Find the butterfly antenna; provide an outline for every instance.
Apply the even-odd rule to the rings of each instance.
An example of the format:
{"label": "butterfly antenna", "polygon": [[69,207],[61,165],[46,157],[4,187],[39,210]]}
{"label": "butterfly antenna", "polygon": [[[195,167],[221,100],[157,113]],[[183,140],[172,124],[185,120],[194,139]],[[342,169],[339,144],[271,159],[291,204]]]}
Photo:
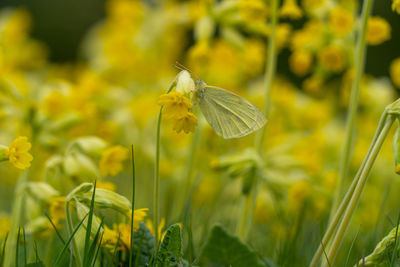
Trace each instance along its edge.
{"label": "butterfly antenna", "polygon": [[189,72],[193,77],[198,78],[197,75],[196,75],[189,69],[179,62],[177,60],[174,65],[173,63],[173,66],[180,70],[185,70]]}

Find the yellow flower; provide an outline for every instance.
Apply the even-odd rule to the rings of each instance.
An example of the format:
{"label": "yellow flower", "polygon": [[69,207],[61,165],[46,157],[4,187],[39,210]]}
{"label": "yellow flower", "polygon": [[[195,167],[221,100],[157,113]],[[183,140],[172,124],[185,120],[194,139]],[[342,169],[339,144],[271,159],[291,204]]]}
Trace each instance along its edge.
{"label": "yellow flower", "polygon": [[[163,228],[165,227],[165,218],[161,218],[160,222],[158,226],[158,235],[161,241],[162,241],[166,233],[166,231],[163,232]],[[150,220],[146,220],[146,222],[145,223],[150,232],[154,234],[152,235],[155,235],[155,232],[153,226],[153,222]]]}
{"label": "yellow flower", "polygon": [[49,210],[50,216],[55,225],[58,227],[60,221],[66,218],[65,210],[65,206],[66,198],[64,197],[56,197],[52,199]]}
{"label": "yellow flower", "polygon": [[188,111],[188,109],[192,107],[192,105],[187,97],[183,96],[181,93],[177,92],[172,92],[170,93],[161,95],[158,103],[163,106],[163,114],[165,117],[170,119],[175,118],[179,118],[185,115]]}
{"label": "yellow flower", "polygon": [[303,13],[303,12],[298,5],[297,6],[296,0],[285,0],[279,12],[280,16],[283,17],[287,17],[291,19],[298,19],[302,17]]}
{"label": "yellow flower", "polygon": [[309,10],[313,10],[318,8],[322,6],[324,4],[325,0],[302,0],[302,5],[305,9]]}
{"label": "yellow flower", "polygon": [[144,221],[144,219],[147,215],[147,213],[149,209],[147,208],[142,208],[140,209],[135,209],[134,212],[134,223],[133,227],[134,231],[138,230],[139,228],[139,223]]}
{"label": "yellow flower", "polygon": [[326,47],[321,50],[318,55],[318,58],[320,63],[326,70],[338,73],[344,70],[345,64],[346,63],[345,56],[342,49],[338,46],[333,45]]}
{"label": "yellow flower", "polygon": [[393,0],[392,5],[392,10],[398,13],[399,15],[400,13],[400,0]]}
{"label": "yellow flower", "polygon": [[127,159],[129,154],[127,149],[121,146],[113,146],[104,151],[100,160],[99,165],[100,171],[103,176],[111,175],[114,176],[118,174],[123,168],[123,164],[122,166],[123,161]]}
{"label": "yellow flower", "polygon": [[186,134],[190,132],[194,132],[195,128],[197,125],[197,119],[195,115],[191,112],[187,112],[186,114],[179,118],[178,118],[174,121],[173,130],[174,130],[178,133],[182,131],[184,131]]}
{"label": "yellow flower", "polygon": [[354,20],[354,16],[353,13],[341,7],[335,7],[330,13],[329,20],[329,24],[330,28],[334,35],[338,37],[343,37],[350,33],[353,29]]}
{"label": "yellow flower", "polygon": [[282,23],[278,25],[276,31],[276,44],[278,49],[282,49],[283,48],[287,45],[292,29],[291,25],[287,23]]}
{"label": "yellow flower", "polygon": [[263,0],[242,0],[238,3],[239,13],[241,17],[242,17],[244,21],[259,21],[264,22],[266,18],[267,14],[267,8]]}
{"label": "yellow flower", "polygon": [[17,168],[21,169],[25,169],[31,166],[30,162],[34,159],[33,158],[32,155],[28,153],[29,149],[30,151],[31,145],[28,141],[27,137],[21,136],[20,136],[13,141],[6,152],[7,155],[11,164],[12,164]]}
{"label": "yellow flower", "polygon": [[290,209],[295,210],[296,210],[301,207],[301,206],[309,193],[310,189],[310,186],[308,182],[304,180],[302,180],[295,183],[289,188],[288,195],[288,204]]}
{"label": "yellow flower", "polygon": [[303,51],[296,51],[291,54],[291,55],[289,59],[289,63],[291,71],[297,75],[299,76],[303,76],[307,74],[310,70],[312,66],[312,63],[313,59],[311,54],[307,52]]}
{"label": "yellow flower", "polygon": [[384,19],[380,17],[374,16],[376,17],[370,17],[368,20],[366,39],[368,45],[378,45],[390,39],[391,37],[391,27],[389,23]]}
{"label": "yellow flower", "polygon": [[390,76],[392,80],[394,85],[398,88],[400,88],[400,57],[392,61],[391,65],[390,66]]}
{"label": "yellow flower", "polygon": [[303,85],[304,91],[309,93],[313,95],[320,96],[323,91],[323,82],[324,82],[322,78],[316,76],[312,76],[305,80],[304,79]]}
{"label": "yellow flower", "polygon": [[59,91],[51,91],[44,99],[42,103],[42,108],[43,112],[46,116],[53,117],[61,114],[66,110],[66,106],[68,101],[66,101],[66,96]]}
{"label": "yellow flower", "polygon": [[117,242],[118,242],[119,236],[118,232],[112,229],[111,229],[105,225],[103,227],[104,230],[102,239],[101,244],[104,247],[110,248],[110,249],[114,248]]}

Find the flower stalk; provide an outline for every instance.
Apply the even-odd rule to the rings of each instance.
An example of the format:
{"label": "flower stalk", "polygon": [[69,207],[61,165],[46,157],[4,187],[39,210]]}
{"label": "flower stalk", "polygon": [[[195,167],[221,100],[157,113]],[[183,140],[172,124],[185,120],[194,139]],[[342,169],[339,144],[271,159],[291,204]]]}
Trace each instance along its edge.
{"label": "flower stalk", "polygon": [[[163,106],[161,106],[159,112],[157,120],[156,137],[155,159],[154,174],[154,187],[153,196],[154,216],[153,223],[155,235],[155,255],[157,256],[159,245],[159,232],[158,234],[159,222],[160,211],[159,204],[159,192],[160,182],[159,171],[160,149],[161,124],[162,118],[162,114]],[[167,94],[172,91],[172,90],[176,85],[176,78],[171,84],[165,93]]]}
{"label": "flower stalk", "polygon": [[331,209],[331,216],[335,212],[345,189],[345,184],[350,162],[351,153],[353,145],[353,140],[354,136],[358,105],[359,105],[360,89],[361,88],[360,84],[365,65],[366,45],[366,38],[368,18],[372,8],[373,0],[365,0],[364,3],[361,18],[361,22],[359,30],[359,34],[354,55],[354,64],[355,74],[350,95],[350,100],[346,123],[345,143],[344,144],[340,159],[339,168],[339,181]]}
{"label": "flower stalk", "polygon": [[[271,0],[271,19],[270,28],[271,30],[268,43],[267,61],[264,79],[264,107],[263,111],[267,118],[269,117],[271,103],[270,92],[272,86],[276,71],[277,59],[276,32],[278,21],[278,16],[279,0]],[[240,221],[237,230],[237,235],[243,240],[247,238],[247,234],[251,223],[251,218],[253,217],[254,209],[257,198],[259,182],[258,172],[255,172],[254,182],[252,189],[246,197]],[[255,138],[255,147],[260,154],[263,152],[264,139],[265,133],[265,126],[260,129]]]}

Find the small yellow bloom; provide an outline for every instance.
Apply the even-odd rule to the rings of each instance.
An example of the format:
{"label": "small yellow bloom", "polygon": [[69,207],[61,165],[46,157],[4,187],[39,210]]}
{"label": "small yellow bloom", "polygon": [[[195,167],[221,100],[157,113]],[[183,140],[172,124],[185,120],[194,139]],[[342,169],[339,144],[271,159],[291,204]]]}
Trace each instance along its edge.
{"label": "small yellow bloom", "polygon": [[303,85],[304,91],[309,93],[313,95],[320,96],[323,91],[323,82],[324,82],[322,78],[316,76],[314,77],[312,76],[305,80],[304,79]]}
{"label": "small yellow bloom", "polygon": [[312,65],[313,58],[311,54],[307,52],[303,51],[296,51],[291,54],[291,55],[289,59],[290,70],[298,76],[303,76],[310,72]]}
{"label": "small yellow bloom", "polygon": [[181,93],[177,92],[172,92],[170,93],[161,95],[158,103],[164,107],[163,110],[163,114],[165,117],[170,119],[175,118],[179,118],[185,115],[188,111],[188,109],[192,107],[192,105],[187,97],[183,96]]}
{"label": "small yellow bloom", "polygon": [[122,163],[128,158],[129,154],[127,149],[121,146],[113,146],[104,151],[100,160],[99,165],[100,171],[103,176],[111,175],[114,176],[118,174],[123,168],[123,167]]}
{"label": "small yellow bloom", "polygon": [[102,239],[101,244],[101,246],[105,247],[110,248],[110,249],[115,248],[116,243],[118,242],[119,236],[118,232],[115,230],[111,229],[105,225],[103,227],[104,230]]}
{"label": "small yellow bloom", "polygon": [[58,227],[60,221],[66,218],[65,207],[66,198],[64,197],[56,197],[52,199],[49,210],[50,216],[55,225]]}
{"label": "small yellow bloom", "polygon": [[8,157],[10,162],[17,168],[21,169],[25,169],[31,166],[30,162],[34,159],[33,158],[32,155],[28,153],[29,149],[30,151],[31,145],[28,141],[27,137],[21,136],[17,138],[10,144],[10,145],[6,153]]}
{"label": "small yellow bloom", "polygon": [[374,16],[376,17],[370,17],[368,20],[366,39],[367,43],[370,45],[378,45],[383,43],[391,38],[391,27],[389,23],[384,19],[380,17]]}
{"label": "small yellow bloom", "polygon": [[339,37],[343,37],[349,34],[353,29],[354,20],[354,16],[353,13],[341,7],[336,7],[330,12],[329,21],[329,26],[335,36]]}
{"label": "small yellow bloom", "polygon": [[289,40],[290,34],[291,36],[292,29],[291,25],[287,23],[282,23],[278,25],[276,31],[276,44],[278,49],[280,49],[284,48],[287,44]]}
{"label": "small yellow bloom", "polygon": [[326,0],[302,0],[302,5],[305,9],[309,10],[313,10],[318,8],[322,6],[323,6],[323,5],[325,1]]}
{"label": "small yellow bloom", "polygon": [[399,14],[400,14],[400,0],[393,0],[392,5],[392,10]]}
{"label": "small yellow bloom", "polygon": [[51,91],[43,100],[42,104],[42,108],[43,112],[46,116],[53,117],[54,117],[61,114],[65,111],[67,107],[66,106],[68,101],[66,101],[66,96],[59,91]]}
{"label": "small yellow bloom", "polygon": [[390,76],[392,80],[394,85],[398,88],[400,88],[400,57],[392,61],[391,65],[390,66]]}
{"label": "small yellow bloom", "polygon": [[259,21],[264,22],[267,16],[267,8],[263,0],[241,0],[238,5],[239,11],[240,16],[246,21]]}
{"label": "small yellow bloom", "polygon": [[198,122],[196,116],[191,112],[187,112],[185,115],[179,118],[178,118],[174,121],[173,130],[174,130],[178,133],[182,131],[184,131],[186,134],[190,132],[194,132],[195,128],[196,127]]}
{"label": "small yellow bloom", "polygon": [[346,62],[345,56],[342,49],[338,46],[332,45],[327,47],[326,47],[321,50],[318,55],[318,58],[320,63],[326,70],[338,73],[339,72],[343,71],[345,66]]}
{"label": "small yellow bloom", "polygon": [[[161,218],[160,222],[158,226],[158,235],[161,241],[162,241],[166,233],[166,231],[163,231],[163,230],[165,226],[165,218]],[[150,220],[146,220],[145,225],[146,223],[146,226],[153,235],[155,235],[155,232],[153,226],[153,222]]]}
{"label": "small yellow bloom", "polygon": [[282,17],[286,17],[292,19],[298,19],[302,17],[303,13],[303,12],[299,6],[297,5],[296,0],[285,0],[279,12],[280,16]]}

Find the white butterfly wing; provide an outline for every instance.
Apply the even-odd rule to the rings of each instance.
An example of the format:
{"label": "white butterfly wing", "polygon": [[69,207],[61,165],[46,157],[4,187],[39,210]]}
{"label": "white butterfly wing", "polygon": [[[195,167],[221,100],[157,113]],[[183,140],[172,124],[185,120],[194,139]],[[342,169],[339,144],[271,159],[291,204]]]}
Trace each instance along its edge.
{"label": "white butterfly wing", "polygon": [[233,93],[223,89],[205,86],[198,102],[202,112],[208,122],[216,132],[219,135],[225,139],[237,138],[245,136],[263,127],[267,121],[267,120],[263,113],[254,105],[245,99]]}

